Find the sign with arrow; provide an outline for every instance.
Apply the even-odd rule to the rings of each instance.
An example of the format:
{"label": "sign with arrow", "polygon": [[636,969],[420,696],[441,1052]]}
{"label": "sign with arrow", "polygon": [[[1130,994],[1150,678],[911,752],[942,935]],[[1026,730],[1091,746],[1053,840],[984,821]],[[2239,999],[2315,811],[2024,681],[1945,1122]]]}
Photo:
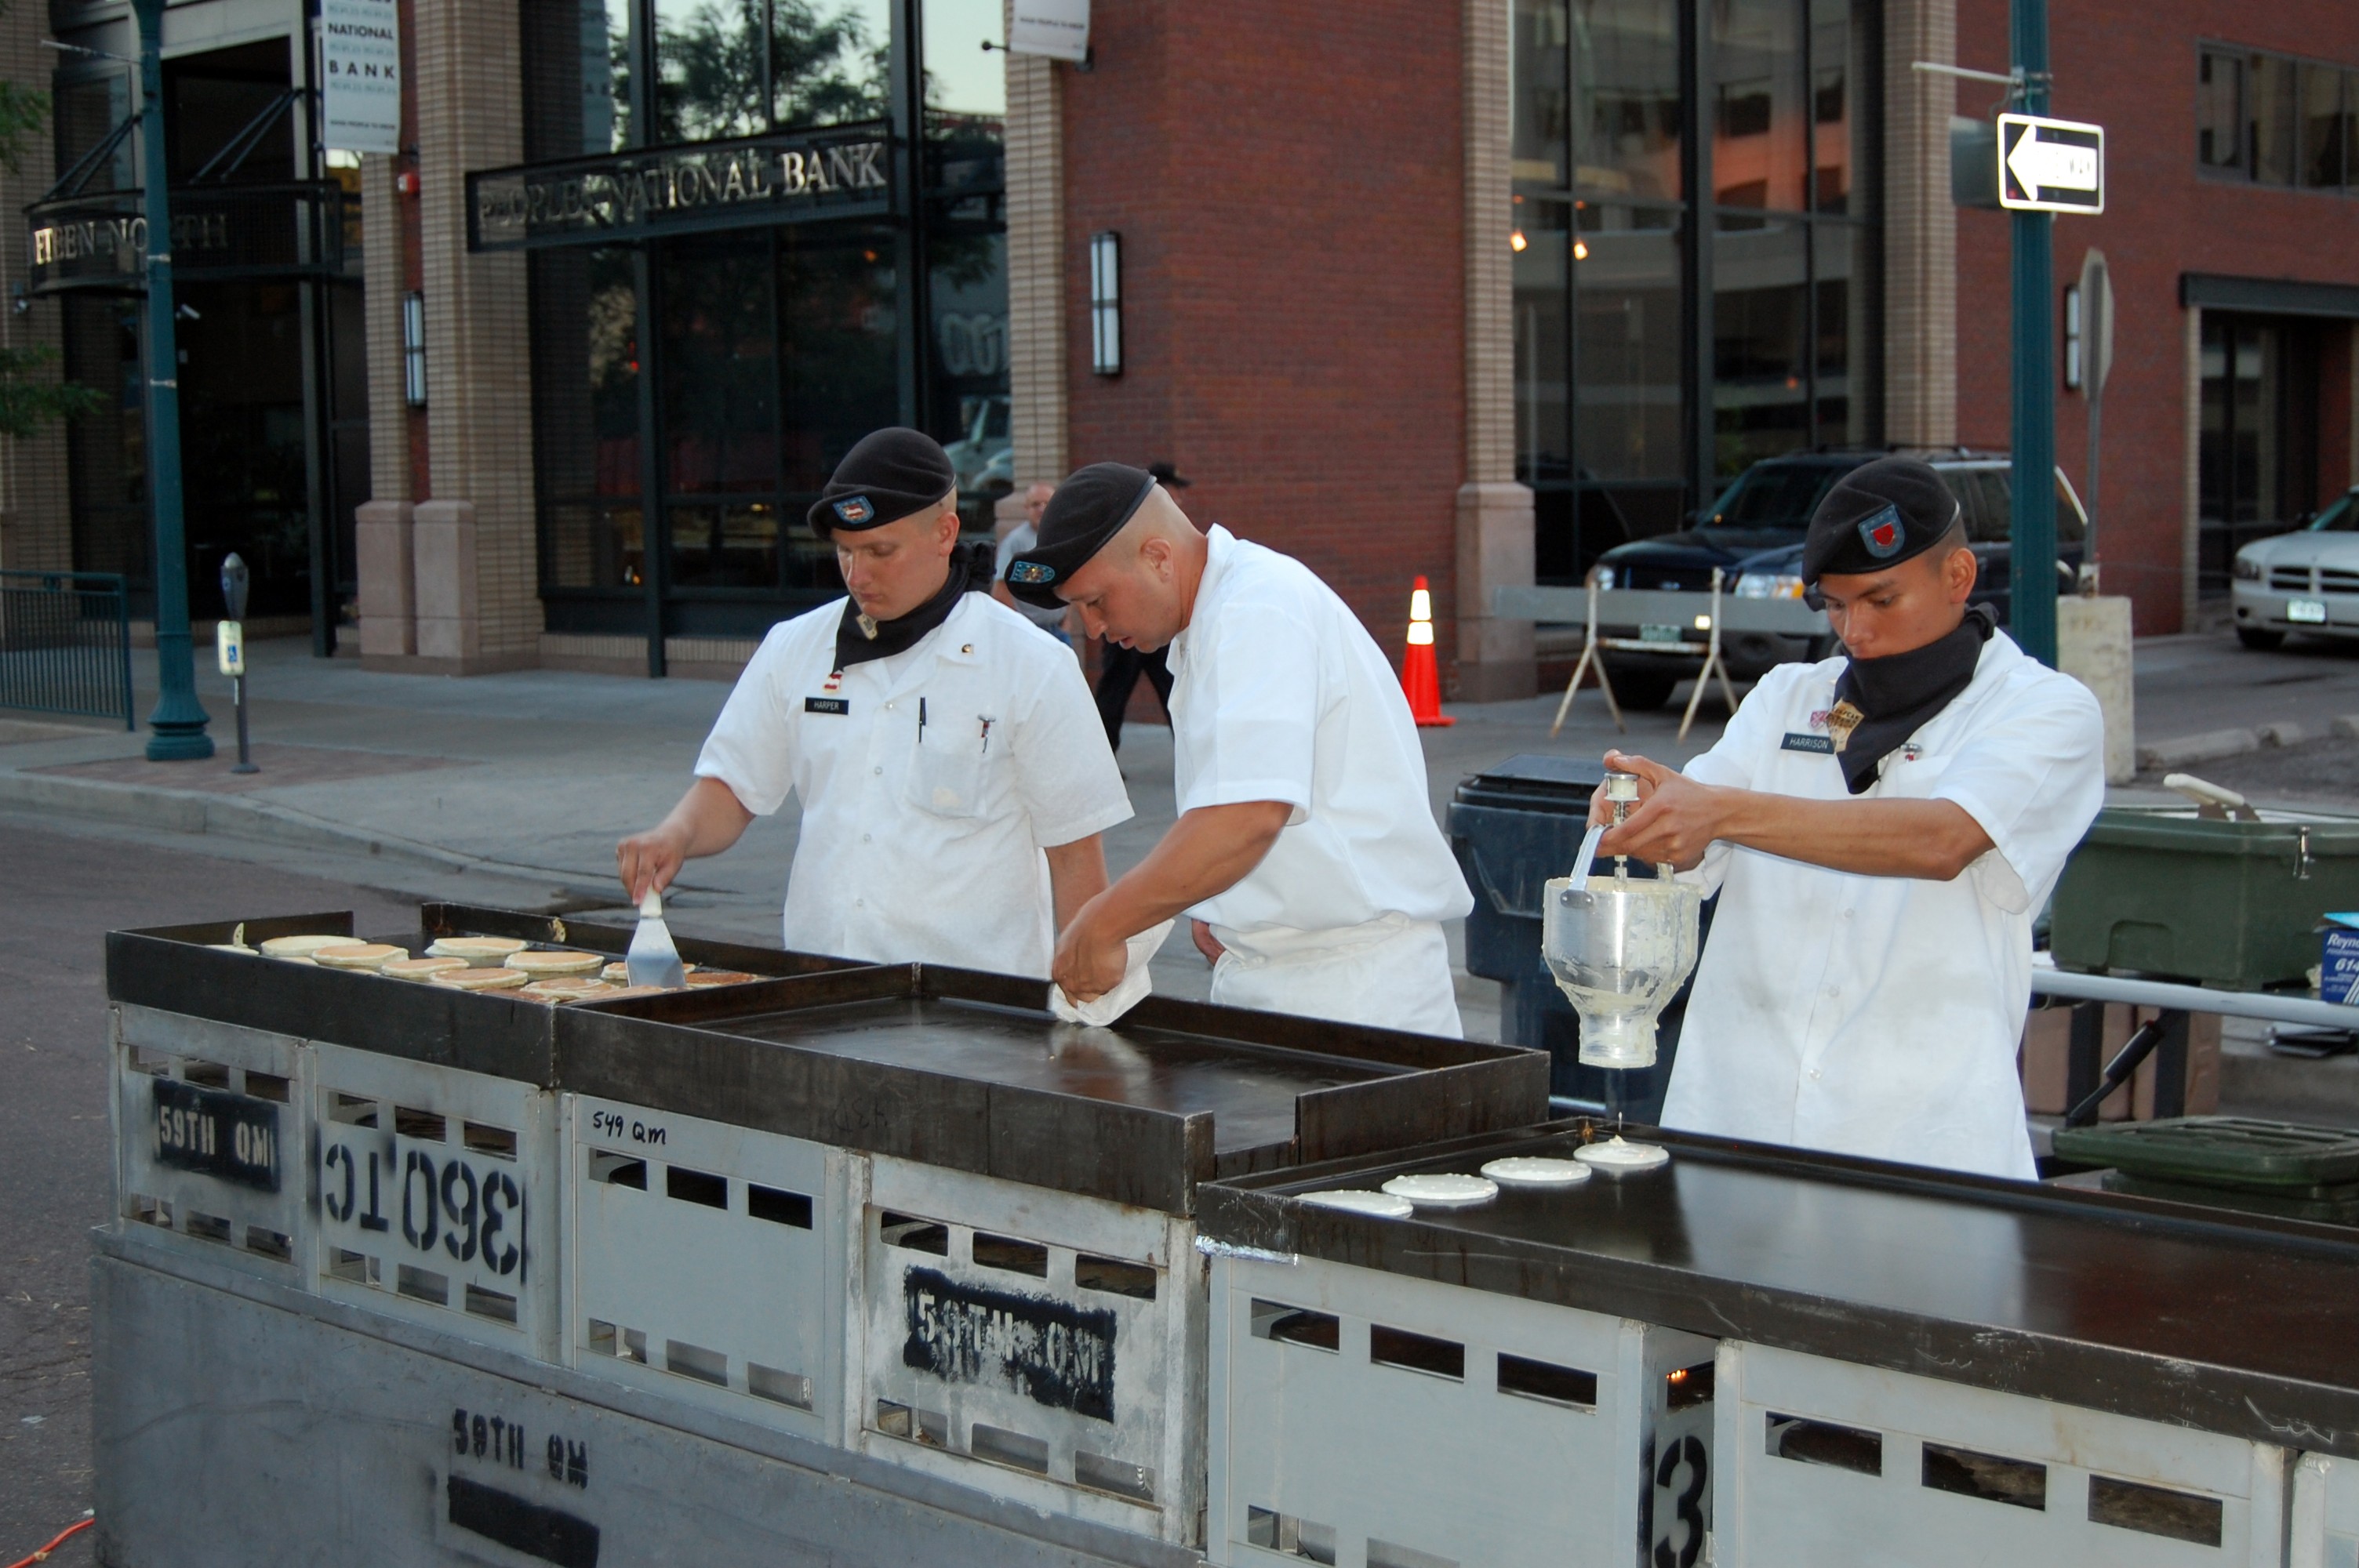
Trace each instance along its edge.
{"label": "sign with arrow", "polygon": [[2006,210],[2088,214],[2101,213],[2104,209],[2104,132],[2102,126],[2007,113],[1997,117],[1999,203]]}

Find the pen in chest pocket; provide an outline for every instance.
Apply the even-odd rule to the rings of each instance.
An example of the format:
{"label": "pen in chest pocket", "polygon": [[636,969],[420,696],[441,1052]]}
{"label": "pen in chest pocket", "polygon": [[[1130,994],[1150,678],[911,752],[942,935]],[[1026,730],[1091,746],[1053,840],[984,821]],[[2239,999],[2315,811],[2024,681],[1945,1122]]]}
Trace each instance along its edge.
{"label": "pen in chest pocket", "polygon": [[928,721],[927,707],[925,698],[921,697],[919,705],[918,729],[918,738],[919,744],[923,743],[925,730]]}
{"label": "pen in chest pocket", "polygon": [[995,720],[988,717],[979,716],[981,748],[982,752],[987,752],[991,730]]}

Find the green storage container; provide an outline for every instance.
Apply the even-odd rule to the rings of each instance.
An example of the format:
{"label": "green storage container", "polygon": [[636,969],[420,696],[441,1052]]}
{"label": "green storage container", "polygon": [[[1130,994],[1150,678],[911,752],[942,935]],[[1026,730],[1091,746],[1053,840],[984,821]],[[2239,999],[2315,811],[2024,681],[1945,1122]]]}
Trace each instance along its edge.
{"label": "green storage container", "polygon": [[2348,1226],[2359,1225],[2359,1187],[2340,1190],[2346,1194],[2342,1197],[2295,1196],[2275,1191],[2177,1183],[2134,1176],[2119,1172],[2107,1172],[2102,1181],[2105,1191],[2293,1219]]}
{"label": "green storage container", "polygon": [[2359,1131],[2235,1117],[2199,1116],[2057,1130],[2052,1138],[2055,1154],[2078,1162],[2113,1168],[2136,1178],[2185,1184],[2275,1192],[2292,1198],[2331,1197],[2359,1182]]}
{"label": "green storage container", "polygon": [[2104,808],[2071,860],[2053,896],[2049,947],[2060,968],[2093,972],[2125,972],[2239,990],[2300,985],[2321,954],[2317,928],[2326,912],[2359,908],[2359,816],[2273,811],[2260,823],[2201,817],[2189,806],[2115,806]]}

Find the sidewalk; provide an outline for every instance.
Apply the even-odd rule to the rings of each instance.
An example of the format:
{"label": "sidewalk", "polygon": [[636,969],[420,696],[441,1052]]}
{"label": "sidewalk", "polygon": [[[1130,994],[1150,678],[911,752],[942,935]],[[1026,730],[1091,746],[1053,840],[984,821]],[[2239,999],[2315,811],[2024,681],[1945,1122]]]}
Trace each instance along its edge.
{"label": "sidewalk", "polygon": [[[614,841],[659,819],[686,786],[700,745],[730,690],[726,684],[535,670],[463,679],[366,673],[349,661],[318,661],[291,638],[251,644],[251,726],[260,773],[234,775],[234,724],[226,682],[201,659],[198,684],[220,752],[206,763],[148,764],[142,733],[0,712],[0,817],[67,817],[117,837],[207,835],[209,853],[287,865],[302,859],[316,873],[406,894],[626,917],[614,877]],[[1593,757],[1615,744],[1676,765],[1712,744],[1727,717],[1715,693],[1706,697],[1686,745],[1677,742],[1679,708],[1629,716],[1629,734],[1617,736],[1596,692],[1582,693],[1560,737],[1549,739],[1557,694],[1515,703],[1453,706],[1454,727],[1421,731],[1437,820],[1465,775],[1521,752]],[[2249,670],[2262,687],[2299,679],[2299,693],[2243,690],[2241,712],[2305,699],[2309,714],[2359,694],[2359,659],[2242,659],[2184,638],[2141,644],[2143,718],[2167,724],[2214,717],[2212,684]],[[792,802],[724,856],[691,863],[670,903],[683,930],[773,942],[799,820]],[[1137,816],[1107,835],[1109,870],[1118,875],[1144,855],[1175,817],[1169,730],[1132,724],[1120,754]],[[1209,975],[1181,930],[1176,930],[1157,964],[1159,990],[1201,997]],[[1496,985],[1462,974],[1459,991],[1470,1034],[1496,1029]],[[2151,782],[2115,797],[2154,798]],[[143,682],[154,678],[148,655],[134,664]]]}
{"label": "sidewalk", "polygon": [[[234,775],[235,729],[227,682],[201,662],[198,685],[219,751],[205,763],[147,763],[142,734],[11,711],[0,717],[0,813],[96,819],[127,834],[207,834],[229,858],[326,857],[345,861],[344,876],[398,892],[624,915],[613,871],[615,840],[660,818],[686,786],[698,749],[731,688],[722,682],[665,681],[539,670],[462,679],[366,673],[347,661],[315,661],[299,640],[250,645],[250,726],[260,773]],[[1455,727],[1422,731],[1437,818],[1464,775],[1522,751],[1594,756],[1619,741],[1596,693],[1582,696],[1560,738],[1547,738],[1557,697],[1457,708]],[[799,819],[792,802],[724,856],[690,863],[671,903],[682,929],[773,942]],[[1175,818],[1169,731],[1134,723],[1119,753],[1137,816],[1107,835],[1109,870],[1117,875],[1140,859]],[[1628,745],[1666,762],[1681,762],[1716,739],[1725,714],[1708,699],[1684,748],[1677,743],[1678,712],[1631,716]],[[1209,977],[1182,930],[1176,930],[1156,966],[1159,991],[1201,997]],[[1461,996],[1471,1033],[1495,1030],[1496,986],[1462,975]],[[152,681],[152,657],[135,667]]]}

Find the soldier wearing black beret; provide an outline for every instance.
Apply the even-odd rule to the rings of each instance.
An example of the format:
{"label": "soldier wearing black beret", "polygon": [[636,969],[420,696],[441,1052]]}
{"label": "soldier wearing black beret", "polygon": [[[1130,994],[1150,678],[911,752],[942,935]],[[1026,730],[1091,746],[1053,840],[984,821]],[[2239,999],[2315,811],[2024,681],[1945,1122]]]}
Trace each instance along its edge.
{"label": "soldier wearing black beret", "polygon": [[669,883],[686,860],[727,849],[753,820],[799,795],[802,812],[783,920],[787,948],[885,962],[923,961],[1046,978],[1056,928],[1106,884],[1100,834],[1132,813],[1077,664],[1055,639],[991,596],[993,551],[962,543],[955,471],[941,446],[919,431],[897,427],[872,432],[849,449],[806,514],[812,534],[832,543],[848,596],[773,627],[738,682],[698,760],[695,783],[662,824],[618,846],[619,872],[634,901]]}
{"label": "soldier wearing black beret", "polygon": [[[1755,686],[1715,747],[1678,772],[1641,757],[1609,752],[1607,764],[1639,774],[1642,802],[1600,851],[1676,867],[1719,892],[1719,907],[1696,974],[1661,1120],[1669,1127],[2028,1180],[2036,1175],[2015,1063],[2029,993],[2033,922],[2104,798],[2102,716],[2087,688],[2025,655],[1972,598],[1977,569],[1954,497],[1925,461],[1897,455],[1864,463],[1832,487],[1815,512],[1804,546],[1803,579],[1843,647],[1837,658],[1775,668]],[[1592,817],[1607,819],[1602,790]]]}
{"label": "soldier wearing black beret", "polygon": [[1302,563],[1213,525],[1201,528],[1182,511],[1169,477],[1108,461],[1071,475],[1049,504],[1034,545],[1010,560],[1004,577],[1012,593],[1037,604],[1071,604],[1091,634],[1134,654],[1168,650],[1178,820],[1150,855],[1088,904],[1060,935],[1052,975],[1069,996],[1083,1002],[1113,993],[1127,975],[1129,943],[1184,913],[1212,969],[1212,1000],[1225,1004],[1448,1035],[1462,1033],[1443,923],[1467,913],[1472,896],[1431,813],[1421,747],[1397,673],[1348,606]]}

